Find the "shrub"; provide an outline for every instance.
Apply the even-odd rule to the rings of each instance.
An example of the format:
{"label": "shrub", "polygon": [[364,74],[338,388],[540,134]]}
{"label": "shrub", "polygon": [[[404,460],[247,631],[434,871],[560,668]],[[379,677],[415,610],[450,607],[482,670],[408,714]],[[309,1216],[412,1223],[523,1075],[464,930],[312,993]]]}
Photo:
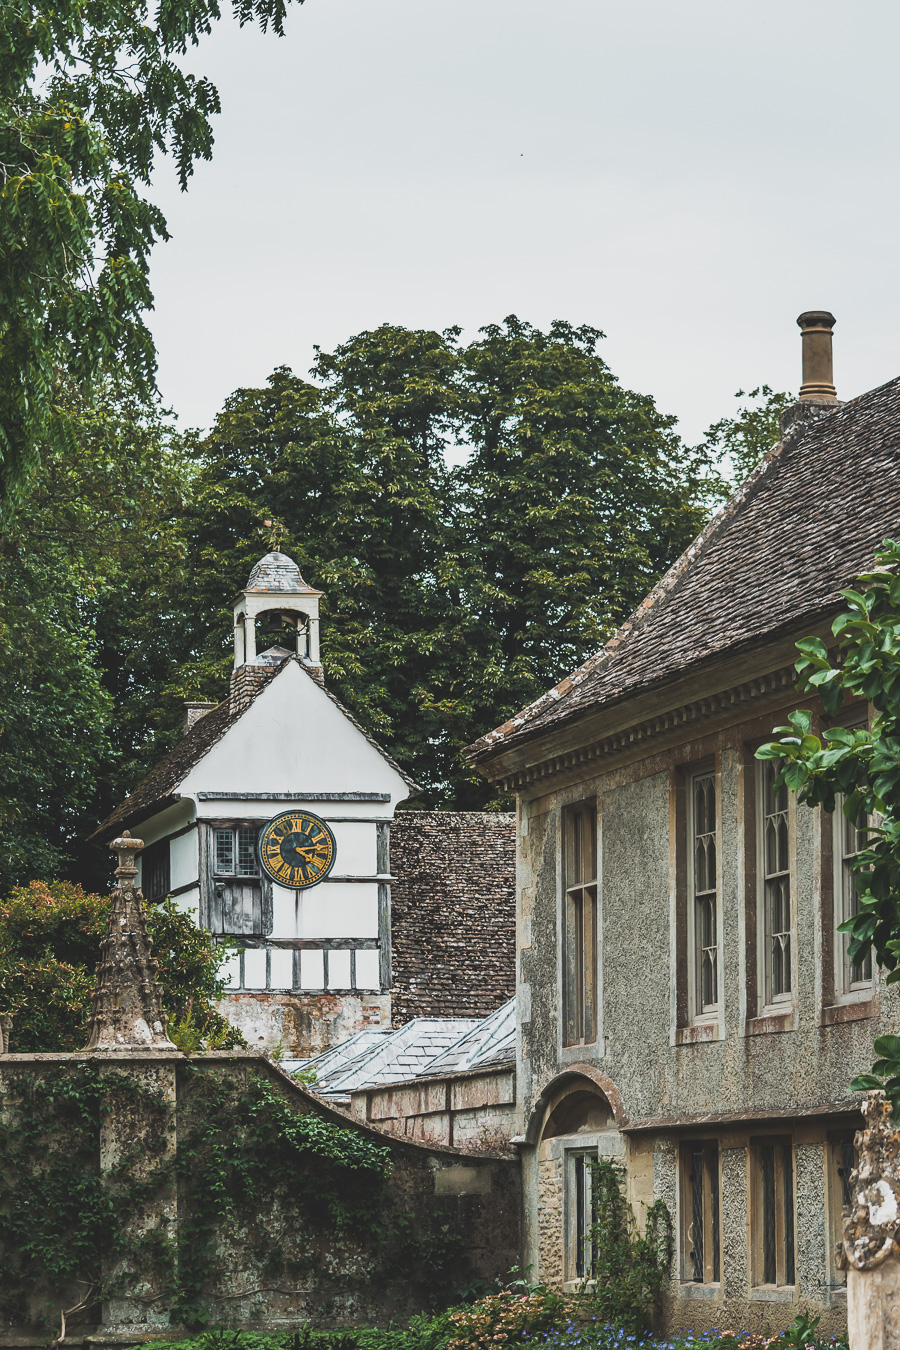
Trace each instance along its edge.
{"label": "shrub", "polygon": [[[106,931],[109,899],[86,892],[78,885],[64,881],[36,882],[15,889],[0,905],[0,1011],[13,1013],[13,1049],[23,1052],[80,1050],[85,1044],[95,973],[101,957],[100,944]],[[225,991],[217,972],[227,952],[168,899],[147,907],[147,922],[159,971],[163,1002],[177,1044],[181,1034],[184,1049],[224,1048],[245,1043],[239,1032],[211,1006]]]}

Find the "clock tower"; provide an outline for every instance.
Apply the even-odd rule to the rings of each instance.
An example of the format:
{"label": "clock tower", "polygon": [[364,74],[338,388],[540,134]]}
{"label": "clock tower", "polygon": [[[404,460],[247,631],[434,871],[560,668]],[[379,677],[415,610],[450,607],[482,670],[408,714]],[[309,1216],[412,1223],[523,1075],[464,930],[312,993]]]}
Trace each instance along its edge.
{"label": "clock tower", "polygon": [[219,705],[191,705],[192,721],[179,743],[95,832],[94,841],[102,844],[127,827],[145,840],[139,883],[148,904],[169,895],[202,926],[233,949],[225,969],[229,991],[223,1009],[252,1045],[301,1057],[316,1054],[364,1029],[390,1027],[392,986],[390,828],[397,805],[417,792],[415,784],[324,686],[319,645],[319,591],[306,583],[293,559],[273,551],[259,560],[233,604],[234,664],[229,697]]}

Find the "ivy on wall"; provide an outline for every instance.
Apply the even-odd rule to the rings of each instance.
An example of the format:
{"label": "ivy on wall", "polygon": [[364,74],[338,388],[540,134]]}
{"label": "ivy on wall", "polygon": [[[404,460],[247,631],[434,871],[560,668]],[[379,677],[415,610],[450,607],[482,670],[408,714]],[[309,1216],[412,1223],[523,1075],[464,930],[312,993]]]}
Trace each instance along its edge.
{"label": "ivy on wall", "polygon": [[[67,1318],[95,1323],[102,1300],[118,1297],[169,1309],[172,1322],[195,1328],[223,1318],[222,1309],[267,1292],[325,1299],[329,1291],[396,1279],[428,1289],[427,1303],[450,1301],[465,1263],[463,1238],[438,1210],[424,1216],[406,1212],[412,1197],[401,1184],[384,1194],[392,1168],[390,1148],[315,1111],[299,1112],[264,1074],[194,1061],[179,1067],[176,1149],[170,1149],[173,1106],[133,1073],[88,1061],[34,1071],[8,1072],[0,1110],[0,1259],[4,1270],[0,1314],[7,1325],[58,1324],[64,1336]],[[115,1161],[101,1168],[102,1129],[115,1111]],[[174,1187],[178,1198],[178,1233],[169,1228]]]}

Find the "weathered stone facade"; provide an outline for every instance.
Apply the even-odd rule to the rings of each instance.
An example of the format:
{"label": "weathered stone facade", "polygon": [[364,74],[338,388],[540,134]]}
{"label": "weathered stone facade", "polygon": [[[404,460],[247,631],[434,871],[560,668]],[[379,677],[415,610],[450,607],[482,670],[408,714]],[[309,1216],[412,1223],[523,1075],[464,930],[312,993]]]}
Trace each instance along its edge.
{"label": "weathered stone facade", "polygon": [[391,867],[396,879],[392,892],[391,913],[394,1024],[399,1027],[414,1017],[484,1017],[511,997],[515,983],[515,834],[513,817],[504,813],[410,811],[398,813],[391,824]]}
{"label": "weathered stone facade", "polygon": [[[900,511],[900,380],[846,404],[801,409],[782,440],[601,653],[468,752],[499,790],[517,793],[518,1102],[524,1143],[525,1264],[552,1284],[573,1281],[584,1245],[585,1169],[579,1159],[609,1145],[599,1117],[612,1121],[638,1221],[655,1199],[664,1201],[675,1223],[676,1254],[661,1316],[667,1328],[780,1328],[806,1307],[821,1317],[821,1331],[839,1333],[846,1323],[847,1279],[835,1258],[861,1111],[849,1082],[872,1063],[874,1037],[899,1029],[899,994],[870,969],[852,965],[839,925],[854,905],[852,855],[841,819],[782,797],[754,752],[797,705],[812,709],[817,733],[828,725],[815,699],[795,693],[796,639],[814,634],[831,643],[831,621],[843,607],[839,591],[866,569]],[[861,703],[844,709],[843,725],[865,725],[871,710]]]}

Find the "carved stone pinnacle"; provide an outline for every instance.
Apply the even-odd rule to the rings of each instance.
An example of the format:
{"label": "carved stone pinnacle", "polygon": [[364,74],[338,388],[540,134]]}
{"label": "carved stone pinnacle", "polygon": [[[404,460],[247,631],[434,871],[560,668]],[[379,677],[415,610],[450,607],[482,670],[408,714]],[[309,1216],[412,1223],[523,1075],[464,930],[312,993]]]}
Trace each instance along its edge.
{"label": "carved stone pinnacle", "polygon": [[110,845],[118,857],[117,884],[111,896],[107,933],[101,945],[102,954],[94,992],[87,1050],[150,1050],[173,1051],[177,1049],[167,1036],[165,1015],[157,976],[158,964],[152,957],[152,941],[147,930],[142,893],[133,886],[137,870],[134,858],[145,845],[126,831]]}

